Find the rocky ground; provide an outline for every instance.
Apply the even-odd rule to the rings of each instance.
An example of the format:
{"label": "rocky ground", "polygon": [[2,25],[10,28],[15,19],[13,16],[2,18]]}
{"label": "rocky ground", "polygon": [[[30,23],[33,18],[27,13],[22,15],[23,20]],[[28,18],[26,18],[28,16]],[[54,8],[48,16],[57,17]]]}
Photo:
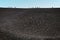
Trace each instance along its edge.
{"label": "rocky ground", "polygon": [[[0,36],[1,34],[0,39],[3,40],[59,40],[60,38],[60,16],[59,11],[60,9],[53,9],[55,10],[49,9],[39,9],[41,10],[37,9],[25,9],[21,10],[23,9],[17,9],[19,10],[15,9],[14,10],[12,9],[0,9]],[[4,10],[6,11],[3,11]],[[10,11],[11,10],[13,11]]]}

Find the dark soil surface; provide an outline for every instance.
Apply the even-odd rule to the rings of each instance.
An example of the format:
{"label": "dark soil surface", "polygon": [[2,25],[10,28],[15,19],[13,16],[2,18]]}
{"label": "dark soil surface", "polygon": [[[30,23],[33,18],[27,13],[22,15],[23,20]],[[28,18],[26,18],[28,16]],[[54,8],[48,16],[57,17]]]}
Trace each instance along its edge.
{"label": "dark soil surface", "polygon": [[59,40],[60,38],[60,8],[36,8],[26,9],[22,9],[14,8],[16,9],[12,8],[8,9],[10,8],[0,8],[0,39],[3,40]]}

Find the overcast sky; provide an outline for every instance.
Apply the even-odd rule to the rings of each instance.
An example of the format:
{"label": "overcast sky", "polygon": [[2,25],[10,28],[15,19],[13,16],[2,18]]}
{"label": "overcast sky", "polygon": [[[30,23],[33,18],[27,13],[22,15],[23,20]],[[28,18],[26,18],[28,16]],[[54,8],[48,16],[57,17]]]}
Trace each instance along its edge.
{"label": "overcast sky", "polygon": [[0,0],[0,7],[13,7],[22,8],[26,8],[37,7],[44,8],[49,7],[47,8],[52,7],[60,7],[60,0]]}

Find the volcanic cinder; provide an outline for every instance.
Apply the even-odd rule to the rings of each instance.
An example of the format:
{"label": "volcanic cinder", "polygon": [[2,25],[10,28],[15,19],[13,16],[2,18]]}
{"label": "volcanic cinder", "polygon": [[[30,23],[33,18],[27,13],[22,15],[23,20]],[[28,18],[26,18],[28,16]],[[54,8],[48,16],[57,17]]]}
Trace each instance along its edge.
{"label": "volcanic cinder", "polygon": [[26,9],[18,8],[0,8],[0,30],[3,32],[7,32],[5,33],[10,32],[8,34],[12,35],[12,33],[15,37],[20,38],[25,38],[29,39],[33,38],[38,39],[40,38],[41,40],[45,38],[60,38],[60,8],[30,8]]}

